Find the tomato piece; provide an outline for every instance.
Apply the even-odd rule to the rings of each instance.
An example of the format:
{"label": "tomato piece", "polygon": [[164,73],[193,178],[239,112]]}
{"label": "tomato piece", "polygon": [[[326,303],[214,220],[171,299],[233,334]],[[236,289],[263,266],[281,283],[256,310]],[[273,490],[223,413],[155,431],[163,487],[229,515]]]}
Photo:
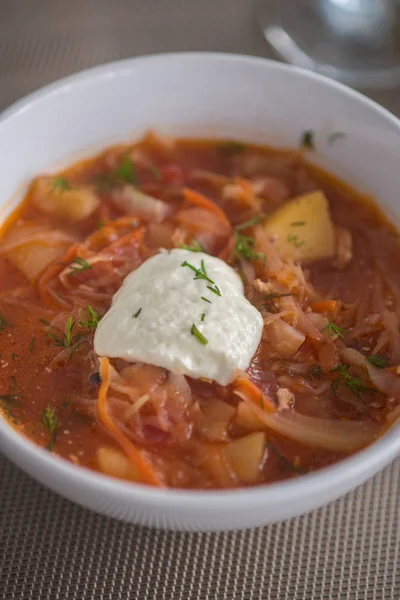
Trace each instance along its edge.
{"label": "tomato piece", "polygon": [[160,168],[160,173],[161,171],[162,178],[165,183],[181,185],[185,184],[186,178],[186,173],[184,169],[180,164],[176,163],[170,163]]}

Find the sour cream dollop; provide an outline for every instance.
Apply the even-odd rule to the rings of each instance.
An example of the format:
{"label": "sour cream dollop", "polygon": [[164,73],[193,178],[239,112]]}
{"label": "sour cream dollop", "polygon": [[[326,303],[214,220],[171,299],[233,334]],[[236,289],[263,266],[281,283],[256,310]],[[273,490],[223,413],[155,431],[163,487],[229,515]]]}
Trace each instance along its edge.
{"label": "sour cream dollop", "polygon": [[141,266],[126,277],[121,287],[113,297],[112,306],[99,323],[94,340],[94,347],[97,354],[111,358],[121,358],[131,362],[141,362],[158,366],[195,378],[209,378],[224,386],[234,381],[236,370],[246,370],[260,342],[264,321],[258,310],[246,299],[242,281],[236,272],[222,260],[204,253],[180,249],[169,251],[163,251],[144,262]]}

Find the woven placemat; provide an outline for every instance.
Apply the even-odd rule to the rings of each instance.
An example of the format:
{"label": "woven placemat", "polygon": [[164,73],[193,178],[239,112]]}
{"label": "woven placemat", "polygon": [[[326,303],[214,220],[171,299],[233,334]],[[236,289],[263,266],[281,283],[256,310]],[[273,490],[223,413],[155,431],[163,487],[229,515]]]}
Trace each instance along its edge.
{"label": "woven placemat", "polygon": [[[322,509],[278,525],[241,532],[213,534],[186,534],[157,531],[129,525],[97,515],[57,496],[29,478],[0,455],[0,600],[119,600],[134,599],[199,600],[264,599],[279,600],[400,599],[400,569],[398,562],[400,543],[400,459],[354,492]],[[102,62],[145,53],[180,50],[215,50],[268,56],[268,48],[257,25],[257,2],[246,0],[67,0],[0,0],[0,109],[24,94],[63,75]],[[400,115],[400,94],[374,96]]]}

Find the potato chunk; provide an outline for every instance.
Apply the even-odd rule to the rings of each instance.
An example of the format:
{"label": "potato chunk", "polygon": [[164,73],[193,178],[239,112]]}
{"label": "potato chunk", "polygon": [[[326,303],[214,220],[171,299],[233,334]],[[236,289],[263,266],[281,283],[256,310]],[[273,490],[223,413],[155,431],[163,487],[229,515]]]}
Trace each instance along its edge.
{"label": "potato chunk", "polygon": [[32,201],[40,211],[47,214],[69,219],[73,221],[81,221],[87,218],[98,208],[100,201],[96,195],[90,188],[85,186],[73,188],[65,187],[54,185],[62,178],[40,177],[34,182],[32,190]]}
{"label": "potato chunk", "polygon": [[7,255],[11,263],[32,283],[36,281],[44,270],[53,262],[60,258],[65,252],[67,245],[63,246],[47,246],[37,241],[33,241],[9,251]]}
{"label": "potato chunk", "polygon": [[300,261],[314,261],[333,257],[335,253],[335,232],[329,209],[329,205],[325,194],[321,191],[316,191],[292,199],[267,218],[264,225],[268,236],[276,240],[277,247],[282,257]]}
{"label": "potato chunk", "polygon": [[261,432],[255,432],[226,444],[225,451],[227,459],[233,471],[240,480],[245,483],[253,483],[257,481],[260,474],[260,470],[265,451],[266,439],[265,433]]}
{"label": "potato chunk", "polygon": [[138,481],[142,481],[143,478],[139,472],[131,463],[125,455],[121,452],[112,448],[106,447],[100,447],[97,451],[97,457],[98,465],[101,471],[106,474],[117,478]]}

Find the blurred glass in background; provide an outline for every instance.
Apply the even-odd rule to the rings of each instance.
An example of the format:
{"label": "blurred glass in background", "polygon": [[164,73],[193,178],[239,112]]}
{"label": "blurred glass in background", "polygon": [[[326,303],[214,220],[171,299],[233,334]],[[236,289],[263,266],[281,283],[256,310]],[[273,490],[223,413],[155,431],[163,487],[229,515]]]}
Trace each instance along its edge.
{"label": "blurred glass in background", "polygon": [[266,39],[282,59],[299,66],[311,69],[356,87],[365,88],[390,88],[400,84],[400,0],[273,0],[265,3],[261,13],[261,25]]}

